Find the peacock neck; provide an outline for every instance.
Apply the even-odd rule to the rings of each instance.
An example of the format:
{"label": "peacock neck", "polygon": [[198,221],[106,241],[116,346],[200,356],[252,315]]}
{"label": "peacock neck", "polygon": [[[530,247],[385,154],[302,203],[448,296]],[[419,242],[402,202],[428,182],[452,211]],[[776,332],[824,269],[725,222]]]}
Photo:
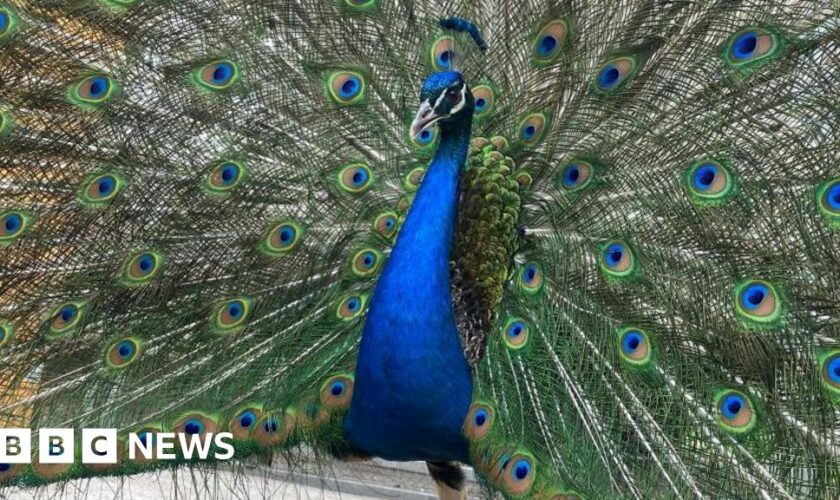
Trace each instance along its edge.
{"label": "peacock neck", "polygon": [[466,461],[469,453],[460,430],[472,399],[472,376],[460,343],[450,291],[449,265],[457,210],[460,177],[469,147],[470,123],[441,128],[441,140],[373,294],[363,331],[356,369],[354,395],[345,425],[345,435],[352,446],[371,454],[394,460]]}
{"label": "peacock neck", "polygon": [[[407,271],[412,280],[419,281],[411,288],[424,287],[449,296],[449,264],[457,209],[460,175],[466,160],[471,127],[468,122],[455,127],[442,128],[439,146],[425,174],[419,190],[403,225],[397,242],[381,279],[386,282],[392,279],[401,280],[400,274]],[[421,281],[412,270],[427,269],[431,274]]]}

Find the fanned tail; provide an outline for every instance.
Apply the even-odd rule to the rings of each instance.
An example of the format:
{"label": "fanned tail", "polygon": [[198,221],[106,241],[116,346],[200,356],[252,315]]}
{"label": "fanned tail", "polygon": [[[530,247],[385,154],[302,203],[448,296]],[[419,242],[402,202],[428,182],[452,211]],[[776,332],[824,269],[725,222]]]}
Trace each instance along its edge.
{"label": "fanned tail", "polygon": [[[840,494],[838,447],[840,180],[836,157],[840,69],[837,16],[828,2],[669,1],[411,2],[191,0],[186,2],[89,0],[77,2],[0,2],[0,166],[0,350],[0,413],[6,424],[36,427],[113,427],[142,434],[233,432],[238,456],[308,443],[339,455],[350,454],[340,434],[340,420],[351,399],[356,348],[370,294],[437,141],[434,129],[415,139],[408,132],[420,82],[432,71],[459,69],[476,99],[473,149],[463,182],[452,282],[465,350],[475,369],[476,394],[464,427],[473,464],[487,485],[513,497],[831,497]],[[122,459],[109,471],[83,464],[15,466],[0,471],[0,482],[28,484],[106,473],[131,473],[168,462]],[[465,28],[441,19],[468,19],[480,28],[486,51]]]}
{"label": "fanned tail", "polygon": [[[473,459],[490,484],[513,495],[579,492],[588,496],[761,496],[766,498],[832,495],[840,489],[836,389],[830,366],[839,358],[836,316],[837,249],[836,218],[826,207],[828,190],[836,183],[837,43],[837,22],[827,6],[743,3],[606,2],[602,9],[571,6],[555,15],[570,37],[550,64],[563,83],[544,89],[553,98],[543,112],[551,118],[533,156],[514,156],[517,167],[529,172],[518,222],[524,234],[478,373],[479,388],[465,430],[473,441]],[[531,58],[539,67],[540,44]]]}

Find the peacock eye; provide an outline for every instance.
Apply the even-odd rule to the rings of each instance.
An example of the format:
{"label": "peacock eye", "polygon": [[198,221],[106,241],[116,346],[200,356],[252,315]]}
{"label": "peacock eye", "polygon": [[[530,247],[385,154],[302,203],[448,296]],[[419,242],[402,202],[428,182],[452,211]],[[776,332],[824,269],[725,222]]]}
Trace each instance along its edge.
{"label": "peacock eye", "polygon": [[13,29],[16,22],[16,18],[12,14],[10,10],[4,6],[0,6],[0,39],[5,38],[6,35],[11,33]]}
{"label": "peacock eye", "polygon": [[725,60],[734,67],[739,67],[772,59],[777,56],[784,50],[785,40],[781,33],[771,28],[747,27],[729,37],[724,54]]}
{"label": "peacock eye", "polygon": [[239,67],[234,62],[227,60],[219,60],[200,67],[193,70],[193,79],[198,85],[207,90],[216,91],[224,90],[230,87],[240,79]]}
{"label": "peacock eye", "polygon": [[69,99],[75,104],[88,107],[95,106],[107,100],[112,97],[116,89],[115,81],[105,74],[96,74],[87,77],[72,86],[69,92]]}
{"label": "peacock eye", "polygon": [[507,320],[503,331],[504,335],[503,339],[506,346],[513,350],[517,350],[523,348],[527,343],[529,331],[528,325],[524,320],[514,317]]}
{"label": "peacock eye", "polygon": [[633,249],[626,243],[622,241],[614,240],[605,244],[600,247],[600,268],[607,278],[629,278],[637,271],[638,265]]}
{"label": "peacock eye", "polygon": [[203,429],[202,423],[196,419],[189,419],[184,425],[184,430],[186,434],[192,435],[201,433]]}
{"label": "peacock eye", "polygon": [[754,326],[762,324],[768,326],[779,321],[783,313],[784,304],[777,288],[771,282],[753,279],[738,284],[735,289],[735,299],[736,313],[742,318],[747,320]]}
{"label": "peacock eye", "polygon": [[22,235],[28,228],[31,219],[23,212],[15,210],[4,211],[0,211],[0,248]]}
{"label": "peacock eye", "polygon": [[14,334],[14,328],[12,324],[6,321],[0,320],[0,349],[10,341]]}
{"label": "peacock eye", "polygon": [[324,382],[321,388],[320,397],[321,404],[328,410],[343,410],[348,408],[352,395],[354,382],[352,374],[339,374],[331,377]]}
{"label": "peacock eye", "polygon": [[840,394],[840,351],[836,350],[832,350],[822,355],[819,361],[821,374],[824,386],[829,390],[831,394]]}
{"label": "peacock eye", "polygon": [[141,347],[140,341],[134,338],[128,337],[113,343],[109,348],[106,354],[105,361],[110,368],[124,368],[134,361],[139,353]]}
{"label": "peacock eye", "polygon": [[840,227],[840,178],[836,178],[824,182],[817,187],[816,196],[817,206],[822,216],[825,217],[831,226],[836,228]]}
{"label": "peacock eye", "polygon": [[123,269],[122,282],[124,285],[131,286],[144,285],[153,279],[159,272],[165,259],[163,254],[153,251],[146,251],[131,255],[124,265]]}
{"label": "peacock eye", "polygon": [[618,341],[619,353],[622,360],[632,366],[643,367],[651,362],[652,356],[652,350],[648,335],[644,330],[634,327],[625,327],[618,330]]}
{"label": "peacock eye", "polygon": [[485,437],[489,432],[492,426],[494,418],[494,412],[492,406],[479,402],[473,404],[468,412],[464,427],[464,431],[466,435],[470,440],[477,441]]}
{"label": "peacock eye", "polygon": [[211,322],[212,333],[219,334],[225,334],[235,332],[239,332],[246,324],[251,311],[251,301],[244,297],[232,299],[223,301],[216,306],[211,318]]}
{"label": "peacock eye", "polygon": [[488,85],[480,85],[472,88],[472,94],[474,99],[475,115],[476,118],[480,118],[489,114],[493,107],[495,99],[495,93],[492,87]]}
{"label": "peacock eye", "polygon": [[339,319],[344,320],[351,320],[358,317],[363,312],[367,299],[366,295],[362,294],[363,295],[349,295],[344,297],[339,303],[336,314]]}
{"label": "peacock eye", "polygon": [[751,400],[744,394],[738,391],[730,389],[725,389],[718,392],[715,397],[716,403],[718,409],[717,422],[720,427],[725,431],[738,434],[742,434],[748,432],[756,425],[757,417]]}
{"label": "peacock eye", "polygon": [[445,98],[449,103],[453,105],[457,104],[460,100],[461,94],[459,90],[450,88],[445,92]]}

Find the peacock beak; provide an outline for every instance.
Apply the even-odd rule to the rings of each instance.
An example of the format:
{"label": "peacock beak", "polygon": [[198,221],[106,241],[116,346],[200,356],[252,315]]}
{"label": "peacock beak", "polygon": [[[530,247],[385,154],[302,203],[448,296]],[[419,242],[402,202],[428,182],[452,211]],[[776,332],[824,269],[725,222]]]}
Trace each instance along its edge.
{"label": "peacock beak", "polygon": [[439,120],[444,117],[435,113],[433,108],[429,101],[424,101],[419,108],[416,116],[411,125],[411,134],[412,138],[416,138],[421,132],[431,127]]}

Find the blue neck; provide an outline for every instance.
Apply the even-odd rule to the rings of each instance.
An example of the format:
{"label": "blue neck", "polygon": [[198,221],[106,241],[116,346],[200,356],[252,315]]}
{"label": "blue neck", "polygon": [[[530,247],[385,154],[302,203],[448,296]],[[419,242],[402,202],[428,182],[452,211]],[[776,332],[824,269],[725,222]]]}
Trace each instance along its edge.
{"label": "blue neck", "polygon": [[[412,284],[412,296],[422,291],[449,298],[449,265],[455,221],[456,221],[460,175],[465,163],[469,144],[470,124],[441,132],[441,140],[435,155],[424,176],[422,183],[401,230],[396,244],[386,266],[378,286],[404,285],[407,281]],[[417,272],[423,269],[424,279],[418,280]]]}
{"label": "blue neck", "polygon": [[374,455],[397,460],[467,460],[467,447],[460,433],[472,396],[471,372],[464,355],[456,327],[450,289],[449,264],[456,218],[460,176],[469,146],[471,119],[442,127],[440,144],[424,178],[374,292],[363,332],[356,372],[354,394],[344,432],[352,445]]}

